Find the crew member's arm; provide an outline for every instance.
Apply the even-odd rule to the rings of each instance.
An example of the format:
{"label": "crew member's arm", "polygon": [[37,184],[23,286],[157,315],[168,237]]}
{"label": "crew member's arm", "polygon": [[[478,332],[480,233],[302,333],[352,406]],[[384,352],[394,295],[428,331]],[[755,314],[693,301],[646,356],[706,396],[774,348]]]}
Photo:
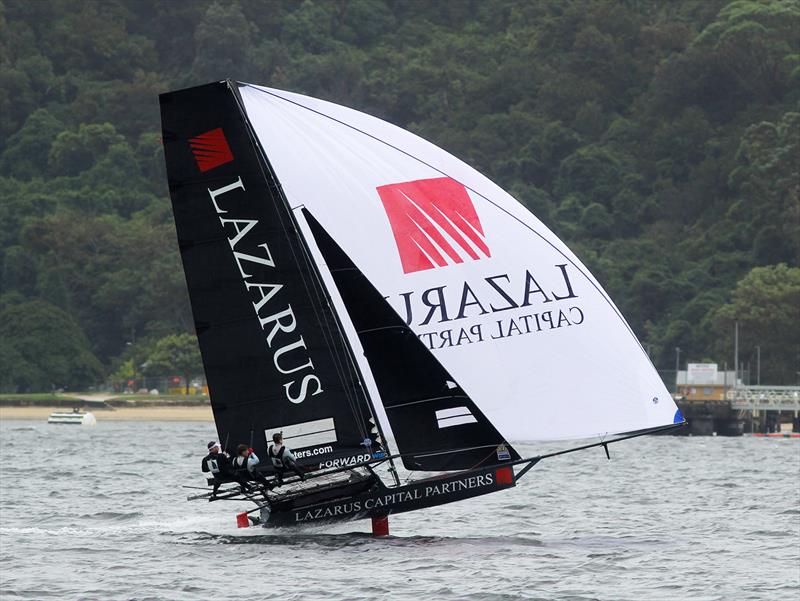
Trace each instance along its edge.
{"label": "crew member's arm", "polygon": [[247,468],[249,472],[253,472],[254,468],[260,463],[259,459],[251,449],[249,455],[247,459]]}

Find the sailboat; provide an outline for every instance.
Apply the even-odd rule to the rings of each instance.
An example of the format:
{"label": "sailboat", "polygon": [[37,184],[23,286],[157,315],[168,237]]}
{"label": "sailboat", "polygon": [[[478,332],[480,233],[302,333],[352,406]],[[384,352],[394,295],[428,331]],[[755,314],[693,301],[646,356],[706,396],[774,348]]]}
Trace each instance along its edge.
{"label": "sailboat", "polygon": [[[281,432],[306,476],[287,478],[281,486],[230,487],[191,498],[248,499],[256,506],[238,517],[243,526],[249,514],[268,527],[372,518],[375,531],[385,528],[387,516],[510,489],[541,460],[553,456],[612,443],[680,426],[684,420],[630,326],[600,284],[569,248],[512,196],[456,157],[410,132],[362,112],[300,94],[229,80],[160,95],[165,157],[178,240],[218,435],[228,451],[244,443],[265,459],[273,434]],[[523,458],[513,441],[586,441],[552,453]],[[274,468],[261,464],[260,475],[269,480]],[[398,463],[412,476],[400,481]]]}

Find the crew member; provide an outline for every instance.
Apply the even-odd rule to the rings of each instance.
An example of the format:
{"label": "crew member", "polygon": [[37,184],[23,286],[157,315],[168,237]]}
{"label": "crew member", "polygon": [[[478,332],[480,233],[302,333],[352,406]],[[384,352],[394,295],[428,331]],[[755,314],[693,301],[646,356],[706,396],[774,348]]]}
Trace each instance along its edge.
{"label": "crew member", "polygon": [[201,468],[203,472],[210,473],[213,478],[213,489],[212,494],[209,500],[213,499],[222,483],[231,482],[238,482],[241,486],[242,492],[248,491],[249,487],[244,479],[233,473],[228,454],[222,451],[220,443],[213,441],[208,443],[207,447],[209,452],[207,456],[203,459]]}
{"label": "crew member", "polygon": [[244,444],[240,444],[237,448],[237,455],[232,462],[234,473],[238,474],[248,479],[253,480],[265,485],[268,485],[266,478],[255,470],[260,461],[253,449]]}
{"label": "crew member", "polygon": [[299,476],[301,480],[305,480],[305,475],[302,470],[297,464],[294,456],[291,450],[283,444],[282,433],[275,433],[273,436],[273,444],[269,446],[268,453],[269,457],[276,471],[276,485],[281,485],[283,476],[289,468]]}

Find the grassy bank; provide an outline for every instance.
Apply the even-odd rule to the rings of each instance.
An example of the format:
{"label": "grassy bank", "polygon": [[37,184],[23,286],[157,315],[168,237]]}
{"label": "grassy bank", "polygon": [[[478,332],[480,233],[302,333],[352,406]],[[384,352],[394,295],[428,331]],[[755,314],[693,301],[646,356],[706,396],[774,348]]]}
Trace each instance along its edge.
{"label": "grassy bank", "polygon": [[116,395],[112,393],[78,392],[74,393],[21,393],[0,394],[0,407],[54,407],[58,408],[71,407],[91,408],[95,410],[112,410],[122,408],[149,407],[208,407],[210,404],[208,396],[198,395]]}
{"label": "grassy bank", "polygon": [[[84,407],[84,410],[91,411],[101,426],[103,422],[111,421],[212,421],[213,417],[210,406],[191,406],[175,404],[171,406],[166,405],[158,406],[144,406],[100,409],[93,407]],[[40,422],[44,424],[51,412],[58,410],[64,410],[64,407],[31,404],[27,405],[8,406],[0,405],[0,421],[13,421],[20,420]]]}

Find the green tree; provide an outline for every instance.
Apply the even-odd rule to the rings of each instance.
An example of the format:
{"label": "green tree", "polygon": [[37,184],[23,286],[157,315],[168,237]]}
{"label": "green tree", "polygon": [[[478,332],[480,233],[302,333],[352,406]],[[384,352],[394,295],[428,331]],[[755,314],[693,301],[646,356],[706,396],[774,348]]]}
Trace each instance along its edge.
{"label": "green tree", "polygon": [[0,157],[0,172],[21,179],[29,179],[35,177],[45,177],[47,167],[47,157],[52,143],[54,139],[64,127],[63,123],[45,109],[38,109],[29,116],[22,128],[9,138],[5,150]]}
{"label": "green tree", "polygon": [[578,193],[589,201],[608,204],[613,196],[618,193],[626,161],[613,149],[599,145],[593,145],[581,148],[561,162],[558,178],[555,185],[555,190],[558,195],[565,195],[571,192]]}
{"label": "green tree", "polygon": [[611,232],[613,221],[611,216],[603,205],[596,203],[590,203],[583,211],[581,217],[580,224],[583,229],[589,236],[599,238],[606,238]]}
{"label": "green tree", "polygon": [[167,336],[157,341],[146,362],[146,374],[158,375],[177,373],[184,377],[185,384],[185,391],[188,395],[190,378],[203,372],[203,368],[196,337],[188,334],[178,334]]}
{"label": "green tree", "polygon": [[752,350],[756,345],[760,347],[762,360],[762,381],[772,384],[797,384],[800,365],[800,267],[789,267],[785,263],[772,266],[754,268],[738,282],[729,303],[718,308],[710,315],[717,338],[719,351],[725,356],[732,357],[733,333],[735,321],[739,323],[741,339],[740,348]]}
{"label": "green tree", "polygon": [[698,35],[684,52],[670,56],[661,67],[654,78],[653,97],[659,111],[674,113],[692,105],[700,106],[718,123],[727,123],[751,102],[770,103],[780,99],[789,90],[791,73],[797,63],[795,58],[800,42],[796,33],[800,25],[800,7],[793,0],[769,0],[762,2],[739,0],[730,3],[720,10],[715,20]]}
{"label": "green tree", "polygon": [[2,263],[0,263],[0,279],[3,285],[0,291],[5,292],[13,290],[17,291],[26,296],[30,296],[33,294],[36,280],[36,272],[35,261],[29,252],[21,246],[12,246],[7,248],[4,254]]}
{"label": "green tree", "polygon": [[253,45],[250,37],[254,27],[245,17],[238,2],[232,2],[219,3],[215,1],[209,5],[204,17],[195,30],[194,37],[196,52],[192,70],[199,81],[217,80],[229,77],[241,77],[248,66],[249,52]]}
{"label": "green tree", "polygon": [[712,50],[721,58],[729,77],[733,79],[738,89],[751,97],[769,99],[781,94],[789,83],[789,74],[796,62],[792,56],[798,45],[797,32],[800,27],[800,7],[796,2],[788,1],[755,2],[750,0],[739,0],[729,4],[721,10],[715,23],[711,24],[696,40],[694,44],[700,52]]}
{"label": "green tree", "polygon": [[797,169],[800,158],[800,112],[786,112],[777,123],[763,122],[749,126],[742,137],[736,156],[738,165],[731,172],[728,183],[741,198],[737,220],[751,224],[755,233],[752,237],[755,263],[763,265],[784,262],[798,264],[800,260],[800,174]]}
{"label": "green tree", "polygon": [[49,391],[55,388],[79,389],[86,386],[97,384],[102,379],[103,367],[89,349],[89,343],[85,335],[71,317],[64,311],[44,301],[34,300],[8,307],[0,311],[0,337],[3,361],[2,385],[6,390],[18,392],[32,392]]}
{"label": "green tree", "polygon": [[124,138],[117,133],[113,125],[109,123],[102,124],[81,124],[77,132],[63,131],[56,137],[50,149],[49,158],[50,167],[55,174],[75,175],[88,169],[113,146],[123,144]]}

